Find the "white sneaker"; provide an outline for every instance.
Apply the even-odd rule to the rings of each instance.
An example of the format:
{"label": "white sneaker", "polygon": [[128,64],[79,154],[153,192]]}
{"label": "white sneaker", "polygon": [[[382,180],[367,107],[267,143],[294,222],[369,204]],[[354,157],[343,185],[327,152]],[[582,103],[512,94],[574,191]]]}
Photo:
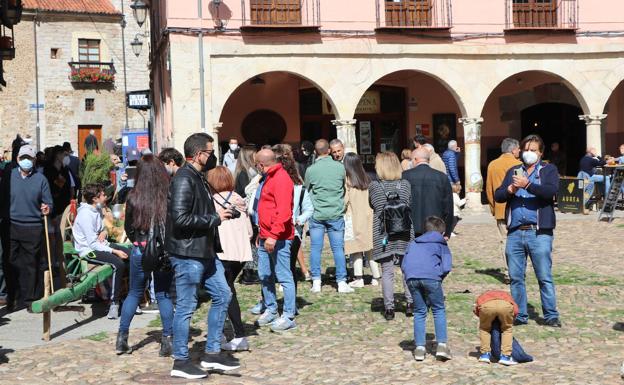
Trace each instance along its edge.
{"label": "white sneaker", "polygon": [[342,281],[338,283],[338,292],[341,293],[353,293],[355,290],[346,283],[346,281]]}
{"label": "white sneaker", "polygon": [[312,293],[320,293],[321,291],[321,280],[319,279],[314,279],[313,282],[311,290]]}
{"label": "white sneaker", "polygon": [[249,350],[249,344],[246,338],[242,337],[243,338],[235,338],[228,342],[224,343],[221,344],[221,348],[222,350],[231,351],[245,351]]}
{"label": "white sneaker", "polygon": [[352,288],[363,288],[364,286],[364,280],[362,279],[357,279],[349,283],[349,286]]}
{"label": "white sneaker", "polygon": [[379,280],[374,278],[373,278],[371,282],[371,285],[374,286],[379,286]]}

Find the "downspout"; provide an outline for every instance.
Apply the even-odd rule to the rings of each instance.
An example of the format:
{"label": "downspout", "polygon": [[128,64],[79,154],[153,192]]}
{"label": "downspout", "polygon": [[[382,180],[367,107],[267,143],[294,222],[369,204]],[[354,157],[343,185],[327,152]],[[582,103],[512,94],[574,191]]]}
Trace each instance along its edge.
{"label": "downspout", "polygon": [[122,48],[123,67],[124,77],[124,99],[123,97],[125,108],[125,129],[129,129],[129,123],[128,110],[127,97],[128,93],[127,88],[127,81],[126,58],[125,32],[126,24],[124,6],[124,1],[126,0],[121,0],[121,11],[122,15],[121,26]]}
{"label": "downspout", "polygon": [[34,36],[34,48],[35,70],[35,77],[36,99],[36,131],[37,149],[42,151],[41,138],[40,118],[40,114],[39,83],[38,60],[38,53],[37,30],[37,12],[36,10],[33,22]]}
{"label": "downspout", "polygon": [[199,70],[200,92],[200,119],[201,131],[207,133],[207,130],[205,118],[205,100],[204,67],[204,61],[203,38],[203,19],[202,4],[202,0],[198,0],[198,14],[200,22],[200,29],[198,37],[199,53]]}

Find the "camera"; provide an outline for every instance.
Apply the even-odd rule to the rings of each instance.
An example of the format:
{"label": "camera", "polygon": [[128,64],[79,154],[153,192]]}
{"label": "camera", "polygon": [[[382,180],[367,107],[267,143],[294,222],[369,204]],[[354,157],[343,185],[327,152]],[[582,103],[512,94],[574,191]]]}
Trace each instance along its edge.
{"label": "camera", "polygon": [[241,213],[236,208],[232,207],[230,207],[231,215],[231,219],[236,219],[241,217]]}

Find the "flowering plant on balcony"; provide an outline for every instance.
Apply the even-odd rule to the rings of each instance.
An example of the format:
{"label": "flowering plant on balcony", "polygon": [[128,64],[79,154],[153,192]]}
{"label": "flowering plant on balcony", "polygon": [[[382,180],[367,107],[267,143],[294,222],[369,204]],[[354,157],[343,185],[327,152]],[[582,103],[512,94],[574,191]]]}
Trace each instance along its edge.
{"label": "flowering plant on balcony", "polygon": [[70,80],[73,82],[88,83],[113,83],[115,80],[115,74],[110,70],[97,67],[85,67],[83,68],[71,68]]}

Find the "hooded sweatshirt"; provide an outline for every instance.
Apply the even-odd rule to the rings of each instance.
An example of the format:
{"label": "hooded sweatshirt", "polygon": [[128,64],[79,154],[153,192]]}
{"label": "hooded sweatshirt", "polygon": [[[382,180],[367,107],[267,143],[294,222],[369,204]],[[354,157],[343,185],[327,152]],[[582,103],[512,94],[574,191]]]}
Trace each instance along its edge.
{"label": "hooded sweatshirt", "polygon": [[93,251],[112,252],[112,249],[107,241],[102,242],[98,241],[98,236],[103,230],[103,220],[101,212],[96,208],[89,204],[84,202],[79,206],[72,230],[74,241],[74,247],[81,257]]}
{"label": "hooded sweatshirt", "polygon": [[408,247],[401,266],[405,279],[429,279],[442,281],[451,270],[452,266],[452,257],[446,241],[441,233],[430,231],[415,239]]}

